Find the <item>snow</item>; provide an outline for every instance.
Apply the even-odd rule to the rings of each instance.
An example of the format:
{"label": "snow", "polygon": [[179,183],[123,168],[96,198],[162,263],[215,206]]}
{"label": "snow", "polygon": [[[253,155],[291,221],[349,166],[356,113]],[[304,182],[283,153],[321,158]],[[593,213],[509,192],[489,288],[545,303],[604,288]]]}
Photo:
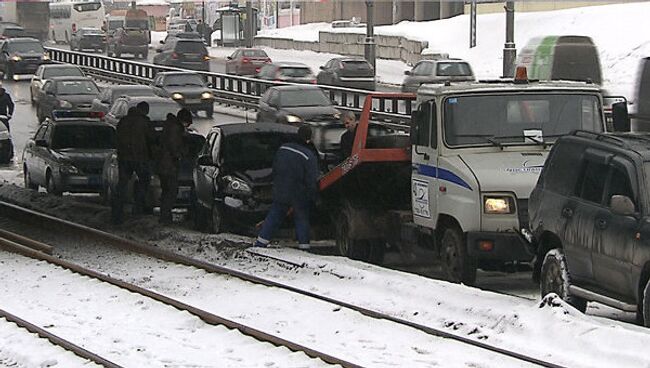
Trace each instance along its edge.
{"label": "snow", "polygon": [[[650,2],[633,3],[595,6],[544,12],[515,13],[515,44],[520,51],[531,37],[543,35],[584,35],[592,37],[599,50],[605,88],[612,94],[622,94],[632,101],[635,96],[635,82],[638,72],[639,59],[650,55],[650,42],[647,37],[647,16],[650,12]],[[482,79],[496,78],[502,74],[502,52],[505,39],[505,14],[483,14],[477,16],[477,47],[469,49],[468,44],[469,16],[463,15],[444,20],[425,22],[404,21],[395,25],[375,27],[375,34],[402,36],[428,42],[429,48],[469,61],[478,77]],[[333,28],[327,23],[316,23],[292,27],[262,31],[260,35],[306,41],[318,41],[318,31],[365,33],[363,28]],[[411,68],[404,63],[396,61],[377,60],[377,74],[382,81],[387,83],[400,84],[404,77],[403,72]],[[272,59],[303,61],[315,69],[333,56],[324,54],[321,59],[311,51],[278,50],[274,56],[267,50]]]}

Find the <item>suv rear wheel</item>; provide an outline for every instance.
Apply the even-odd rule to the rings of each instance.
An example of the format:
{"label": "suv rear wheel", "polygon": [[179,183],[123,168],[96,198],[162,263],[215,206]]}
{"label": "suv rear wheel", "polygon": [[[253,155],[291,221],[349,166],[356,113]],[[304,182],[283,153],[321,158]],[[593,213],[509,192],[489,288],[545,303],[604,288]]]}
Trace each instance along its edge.
{"label": "suv rear wheel", "polygon": [[587,301],[581,298],[569,294],[569,288],[571,284],[571,278],[564,253],[561,248],[550,249],[545,256],[541,269],[540,286],[541,296],[543,297],[550,293],[554,293],[571,305],[583,313],[586,311]]}

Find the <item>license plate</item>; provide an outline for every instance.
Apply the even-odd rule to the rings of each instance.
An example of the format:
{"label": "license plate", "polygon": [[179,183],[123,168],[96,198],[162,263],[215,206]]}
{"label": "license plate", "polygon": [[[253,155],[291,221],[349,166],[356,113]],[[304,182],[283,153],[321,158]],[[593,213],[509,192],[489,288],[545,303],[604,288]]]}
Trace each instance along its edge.
{"label": "license plate", "polygon": [[199,99],[188,99],[187,98],[186,103],[191,104],[199,103],[202,101]]}

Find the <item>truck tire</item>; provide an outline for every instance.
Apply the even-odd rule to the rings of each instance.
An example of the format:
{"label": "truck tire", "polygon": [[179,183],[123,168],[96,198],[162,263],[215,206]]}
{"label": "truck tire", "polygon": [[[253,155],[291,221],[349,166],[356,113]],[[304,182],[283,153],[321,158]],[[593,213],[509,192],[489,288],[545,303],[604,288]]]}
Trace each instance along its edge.
{"label": "truck tire", "polygon": [[571,284],[571,278],[564,253],[561,248],[555,248],[548,251],[545,256],[541,267],[540,286],[541,297],[543,297],[550,293],[555,293],[562,299],[583,313],[586,311],[587,304],[586,300],[575,296],[569,295],[569,287]]}
{"label": "truck tire", "polygon": [[444,227],[440,238],[441,252],[444,272],[447,280],[451,282],[460,283],[467,285],[474,285],[476,280],[477,268],[477,260],[468,255],[465,237],[460,229],[453,225]]}
{"label": "truck tire", "polygon": [[385,241],[378,239],[352,239],[349,235],[350,213],[344,209],[336,221],[336,244],[339,255],[347,257],[351,259],[380,265],[383,261],[385,250]]}

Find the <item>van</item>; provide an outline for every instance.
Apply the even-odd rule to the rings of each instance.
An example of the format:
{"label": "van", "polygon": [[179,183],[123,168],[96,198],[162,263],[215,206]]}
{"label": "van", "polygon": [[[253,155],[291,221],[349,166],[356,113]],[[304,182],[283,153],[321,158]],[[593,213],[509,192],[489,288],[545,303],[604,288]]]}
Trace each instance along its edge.
{"label": "van", "polygon": [[529,79],[546,80],[590,81],[598,85],[602,84],[602,76],[598,50],[591,38],[586,36],[565,35],[563,36],[546,36],[532,38],[519,53],[516,65],[526,67]]}

